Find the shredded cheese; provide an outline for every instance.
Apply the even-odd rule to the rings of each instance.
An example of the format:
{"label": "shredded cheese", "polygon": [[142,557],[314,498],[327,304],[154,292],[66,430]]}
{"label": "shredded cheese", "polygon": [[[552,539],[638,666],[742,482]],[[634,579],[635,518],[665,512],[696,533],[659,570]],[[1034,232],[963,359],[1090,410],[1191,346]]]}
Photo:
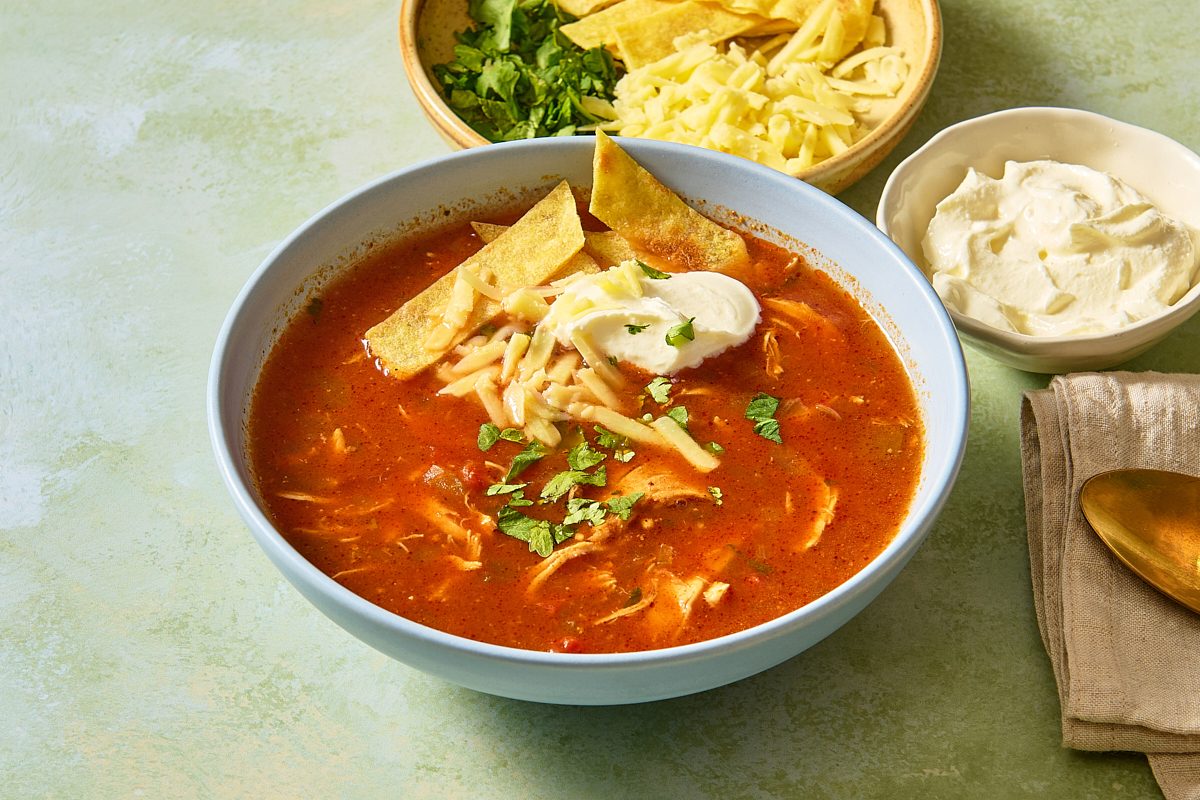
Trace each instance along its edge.
{"label": "shredded cheese", "polygon": [[875,101],[896,96],[907,78],[908,66],[898,49],[879,45],[882,41],[882,20],[870,23],[865,49],[835,63],[842,48],[846,28],[833,0],[824,0],[792,36],[777,36],[749,51],[733,41],[726,47],[681,38],[675,41],[679,51],[656,62],[628,71],[614,90],[620,134],[693,144],[742,156],[794,175],[847,149],[871,130],[864,120]]}
{"label": "shredded cheese", "polygon": [[719,460],[700,446],[676,421],[668,417],[660,417],[649,424],[670,445],[676,449],[681,455],[699,471],[707,473],[719,466]]}

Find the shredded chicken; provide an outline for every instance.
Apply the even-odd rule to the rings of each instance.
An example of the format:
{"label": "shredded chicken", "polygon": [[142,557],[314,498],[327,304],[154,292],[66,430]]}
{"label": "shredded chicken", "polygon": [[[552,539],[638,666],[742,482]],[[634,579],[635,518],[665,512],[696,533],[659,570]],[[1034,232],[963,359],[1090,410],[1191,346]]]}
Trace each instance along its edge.
{"label": "shredded chicken", "polygon": [[710,499],[706,486],[685,480],[682,476],[655,466],[646,464],[635,468],[624,475],[613,487],[616,492],[622,495],[627,495],[639,492],[643,493],[642,503],[674,504],[694,500],[706,500]]}
{"label": "shredded chicken", "polygon": [[802,550],[808,550],[815,546],[819,541],[827,527],[834,519],[839,493],[837,489],[824,482],[825,489],[823,502],[818,510],[811,529],[801,546]]}
{"label": "shredded chicken", "polygon": [[595,624],[606,624],[629,615],[642,611],[652,605],[655,601],[657,596],[653,590],[644,594],[638,602],[620,609],[595,621]]}
{"label": "shredded chicken", "polygon": [[527,591],[531,593],[536,592],[541,585],[566,563],[575,558],[592,553],[601,548],[598,543],[584,540],[557,550],[529,570],[531,578]]}
{"label": "shredded chicken", "polygon": [[765,371],[769,377],[776,379],[783,373],[781,350],[777,339],[775,330],[771,329],[766,332],[763,337],[763,349],[765,357]]}

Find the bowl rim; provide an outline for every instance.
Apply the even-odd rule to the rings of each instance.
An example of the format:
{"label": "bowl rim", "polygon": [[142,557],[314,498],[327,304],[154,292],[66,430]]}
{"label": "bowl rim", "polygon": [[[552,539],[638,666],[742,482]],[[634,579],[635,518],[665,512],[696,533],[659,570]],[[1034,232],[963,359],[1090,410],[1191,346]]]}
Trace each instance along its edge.
{"label": "bowl rim", "polygon": [[[943,49],[943,23],[938,0],[911,0],[918,5],[924,17],[925,33],[920,52],[913,57],[909,80],[914,80],[912,89],[897,107],[863,138],[844,151],[795,174],[783,173],[806,182],[820,182],[852,167],[896,133],[902,133],[913,120],[930,94],[940,62]],[[417,22],[426,0],[400,0],[398,34],[403,70],[420,105],[441,135],[459,147],[468,148],[493,144],[455,114],[431,80],[420,56],[418,26]]]}
{"label": "bowl rim", "polygon": [[[585,148],[590,160],[593,142],[582,137],[528,139],[449,153],[390,172],[351,191],[310,217],[276,246],[249,277],[231,305],[218,333],[209,367],[206,397],[207,424],[218,470],[239,514],[271,561],[286,563],[292,571],[280,571],[305,594],[306,587],[337,607],[392,633],[486,660],[531,666],[618,671],[636,667],[672,665],[705,660],[719,653],[737,652],[783,636],[833,615],[886,576],[889,568],[903,566],[922,544],[952,491],[965,451],[970,417],[971,397],[966,363],[953,325],[932,288],[900,248],[869,221],[831,195],[770,168],[741,158],[689,145],[625,138],[622,144],[632,150],[684,152],[687,157],[722,162],[727,167],[754,173],[747,178],[775,182],[819,205],[823,205],[855,234],[869,239],[914,273],[913,287],[930,308],[929,328],[922,332],[954,356],[937,388],[951,393],[951,414],[937,422],[951,444],[941,465],[920,480],[938,488],[911,505],[902,525],[888,545],[861,569],[831,591],[798,608],[750,628],[698,642],[648,650],[607,653],[559,653],[518,648],[474,640],[426,626],[374,604],[329,577],[299,553],[272,524],[254,498],[254,488],[242,480],[235,462],[245,457],[230,446],[240,419],[225,420],[226,371],[239,343],[232,335],[242,317],[259,318],[250,301],[277,262],[332,216],[344,213],[386,185],[426,172],[435,172],[451,161],[517,157],[521,150]],[[545,169],[533,163],[530,174],[543,178]],[[239,409],[246,400],[238,397]]]}
{"label": "bowl rim", "polygon": [[[990,112],[957,122],[942,129],[897,165],[886,181],[877,206],[876,226],[890,238],[890,210],[898,205],[906,183],[919,184],[922,162],[940,150],[948,140],[954,140],[975,129],[983,129],[999,121],[1026,118],[1060,118],[1079,124],[1102,126],[1153,141],[1162,149],[1156,152],[1174,153],[1183,160],[1192,162],[1200,172],[1200,155],[1176,140],[1155,130],[1083,109],[1053,106],[1023,106]],[[1039,336],[1001,330],[952,309],[947,310],[957,329],[967,335],[995,343],[1011,351],[1029,355],[1046,356],[1059,355],[1064,347],[1095,352],[1123,350],[1134,346],[1133,342],[1153,339],[1164,327],[1171,328],[1182,323],[1200,310],[1200,263],[1195,282],[1174,304],[1159,313],[1113,331],[1054,336]],[[929,276],[916,260],[910,258],[927,281]]]}

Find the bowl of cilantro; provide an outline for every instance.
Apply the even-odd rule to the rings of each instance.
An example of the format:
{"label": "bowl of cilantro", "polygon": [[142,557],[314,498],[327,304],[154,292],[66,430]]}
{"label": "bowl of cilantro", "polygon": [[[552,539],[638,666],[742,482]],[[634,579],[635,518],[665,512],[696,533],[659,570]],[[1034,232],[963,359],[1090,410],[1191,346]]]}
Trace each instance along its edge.
{"label": "bowl of cilantro", "polygon": [[400,40],[405,70],[421,108],[446,141],[463,149],[495,142],[589,132],[613,117],[613,90],[622,73],[609,52],[600,47],[583,50],[559,32],[560,27],[576,20],[550,0],[472,0],[468,3],[427,4],[422,0],[404,0],[401,11]]}

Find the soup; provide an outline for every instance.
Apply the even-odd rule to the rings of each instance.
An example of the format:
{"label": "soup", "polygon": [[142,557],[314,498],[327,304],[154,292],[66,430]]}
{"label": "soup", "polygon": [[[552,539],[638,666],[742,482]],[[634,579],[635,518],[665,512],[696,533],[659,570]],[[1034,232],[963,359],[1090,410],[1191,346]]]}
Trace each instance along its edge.
{"label": "soup", "polygon": [[[630,303],[614,327],[555,339],[538,331],[597,312],[593,285],[669,298],[663,287],[700,268],[694,247],[639,249],[621,264],[583,266],[497,308],[482,325],[470,320],[440,358],[410,347],[394,360],[379,357],[381,320],[394,320],[441,276],[451,274],[524,221],[510,215],[479,226],[462,225],[377,249],[327,287],[285,330],[263,367],[249,414],[249,451],[258,489],[273,523],[299,552],[338,582],[372,602],[413,621],[468,638],[526,649],[592,653],[653,649],[709,639],[760,624],[806,604],[849,579],[887,546],[900,526],[919,480],[924,431],[908,376],[879,326],[842,288],[802,257],[758,238],[743,236],[734,280],[750,292],[759,311],[744,342],[721,349],[708,308],[659,324],[644,304]],[[707,340],[714,350],[695,365],[647,372],[647,352],[685,353]],[[608,254],[603,223],[575,208],[589,232],[583,253]],[[596,351],[597,341],[626,347],[630,361]],[[430,363],[407,374],[402,361],[414,352]],[[593,305],[570,314],[555,312],[588,296]]]}

